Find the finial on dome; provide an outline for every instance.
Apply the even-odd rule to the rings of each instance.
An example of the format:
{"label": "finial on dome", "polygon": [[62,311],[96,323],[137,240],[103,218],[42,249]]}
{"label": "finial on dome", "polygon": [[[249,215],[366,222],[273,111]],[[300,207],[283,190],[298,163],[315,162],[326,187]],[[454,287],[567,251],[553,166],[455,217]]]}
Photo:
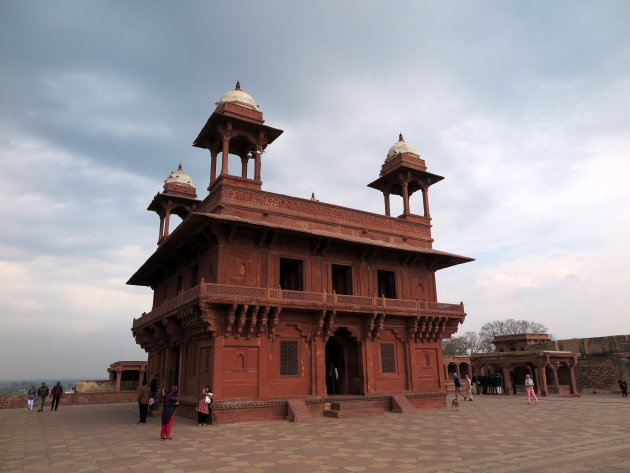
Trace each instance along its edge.
{"label": "finial on dome", "polygon": [[399,141],[404,141],[402,133],[399,133]]}
{"label": "finial on dome", "polygon": [[181,171],[183,170],[181,162],[180,162],[178,166],[178,170]]}
{"label": "finial on dome", "polygon": [[237,81],[236,83],[235,90],[241,90],[240,83],[240,81]]}

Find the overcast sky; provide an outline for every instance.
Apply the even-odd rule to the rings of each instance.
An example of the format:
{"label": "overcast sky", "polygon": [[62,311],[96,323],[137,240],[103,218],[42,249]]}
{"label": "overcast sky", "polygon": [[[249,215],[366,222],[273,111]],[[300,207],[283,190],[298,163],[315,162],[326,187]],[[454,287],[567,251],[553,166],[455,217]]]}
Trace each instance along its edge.
{"label": "overcast sky", "polygon": [[[203,199],[209,179],[209,155],[191,144],[213,110],[215,102],[238,81],[260,106],[267,124],[286,131],[264,154],[262,172],[264,190],[305,197],[314,193],[322,201],[383,214],[382,194],[365,186],[376,178],[389,148],[402,132],[426,161],[429,171],[447,178],[430,189],[434,248],[477,258],[474,262],[438,272],[438,294],[440,302],[464,302],[468,316],[459,333],[505,317],[543,322],[557,338],[588,337],[630,333],[630,231],[630,3],[623,1],[470,1],[410,2],[330,1],[207,2],[123,1],[96,2],[0,0],[0,209],[4,223],[0,237],[0,378],[63,377],[106,378],[106,367],[114,361],[147,359],[130,334],[132,319],[151,308],[151,289],[126,286],[126,281],[156,248],[159,218],[145,208],[180,161]],[[412,211],[421,212],[421,200],[414,195]],[[403,206],[394,198],[393,211]]]}

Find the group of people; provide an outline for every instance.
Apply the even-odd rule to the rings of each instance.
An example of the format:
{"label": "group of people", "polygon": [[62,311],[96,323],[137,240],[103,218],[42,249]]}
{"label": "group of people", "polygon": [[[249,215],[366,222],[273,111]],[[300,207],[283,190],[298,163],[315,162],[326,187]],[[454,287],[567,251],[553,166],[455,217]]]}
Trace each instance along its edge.
{"label": "group of people", "polygon": [[59,403],[64,391],[59,381],[54,385],[51,391],[44,381],[38,389],[36,389],[34,384],[32,385],[27,394],[27,411],[32,412],[36,400],[38,400],[37,412],[42,412],[44,408],[44,405],[48,396],[52,394],[51,407],[51,411],[57,411]]}
{"label": "group of people", "polygon": [[[463,400],[473,401],[473,391],[480,395],[495,394],[500,395],[504,394],[503,387],[503,376],[498,371],[493,374],[478,376],[475,375],[471,378],[467,373],[462,381],[456,372],[453,376],[455,391],[455,399],[458,399],[461,394]],[[534,391],[534,381],[528,373],[524,383],[527,396],[528,404],[532,403],[531,402],[532,395],[537,405],[538,400]],[[515,380],[512,379],[513,394],[516,394]],[[627,397],[627,383],[624,390],[622,386],[622,392]]]}
{"label": "group of people", "polygon": [[[163,406],[161,423],[162,425],[160,436],[160,440],[172,440],[171,432],[177,406],[181,403],[179,401],[178,386],[172,385],[169,391],[159,388],[159,375],[155,375],[148,387],[147,382],[143,381],[138,393],[138,402],[140,419],[137,424],[145,424],[151,409],[157,409],[159,405]],[[196,410],[198,414],[198,426],[208,425],[210,411],[210,405],[212,401],[213,393],[208,385],[202,389],[198,399]]]}
{"label": "group of people", "polygon": [[497,371],[498,372],[478,376],[474,375],[472,379],[473,386],[475,386],[476,394],[481,395],[500,395],[504,394],[504,379],[501,373]]}

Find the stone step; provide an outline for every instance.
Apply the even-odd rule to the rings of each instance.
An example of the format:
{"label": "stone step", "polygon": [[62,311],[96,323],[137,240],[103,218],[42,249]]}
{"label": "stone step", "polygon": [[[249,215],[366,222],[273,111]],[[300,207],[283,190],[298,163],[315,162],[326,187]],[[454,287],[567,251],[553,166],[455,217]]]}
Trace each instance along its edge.
{"label": "stone step", "polygon": [[415,412],[415,408],[410,402],[404,394],[393,394],[392,399],[392,412],[404,414],[408,413]]}
{"label": "stone step", "polygon": [[298,400],[288,400],[288,411],[287,420],[294,422],[306,421],[311,419],[312,417],[304,401],[304,400],[296,399]]}
{"label": "stone step", "polygon": [[361,408],[342,410],[325,410],[323,414],[325,417],[338,418],[349,418],[356,417],[369,416],[384,415],[384,409],[372,407],[373,408]]}
{"label": "stone step", "polygon": [[374,404],[370,401],[335,401],[331,403],[331,410],[339,411],[340,410],[350,410],[372,408]]}

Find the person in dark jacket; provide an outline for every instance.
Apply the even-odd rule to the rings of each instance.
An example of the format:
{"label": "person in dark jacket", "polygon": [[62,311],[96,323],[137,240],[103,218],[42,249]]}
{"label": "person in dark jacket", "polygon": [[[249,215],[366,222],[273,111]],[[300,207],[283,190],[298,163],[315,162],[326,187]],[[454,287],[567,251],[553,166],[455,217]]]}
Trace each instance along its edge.
{"label": "person in dark jacket", "polygon": [[60,383],[59,380],[54,387],[53,387],[51,392],[52,396],[51,406],[51,410],[57,411],[58,406],[61,398],[63,394],[63,388]]}
{"label": "person in dark jacket", "polygon": [[622,378],[620,378],[618,382],[619,385],[621,390],[622,396],[623,397],[627,397],[628,395],[628,386],[626,381]]}
{"label": "person in dark jacket", "polygon": [[149,400],[151,396],[150,390],[147,384],[146,380],[143,380],[141,385],[138,391],[138,394],[139,418],[138,424],[145,424],[148,412],[149,406]]}
{"label": "person in dark jacket", "polygon": [[38,412],[42,412],[43,410],[45,401],[50,392],[50,391],[45,382],[44,382],[37,391],[37,395],[39,400],[38,408]]}

